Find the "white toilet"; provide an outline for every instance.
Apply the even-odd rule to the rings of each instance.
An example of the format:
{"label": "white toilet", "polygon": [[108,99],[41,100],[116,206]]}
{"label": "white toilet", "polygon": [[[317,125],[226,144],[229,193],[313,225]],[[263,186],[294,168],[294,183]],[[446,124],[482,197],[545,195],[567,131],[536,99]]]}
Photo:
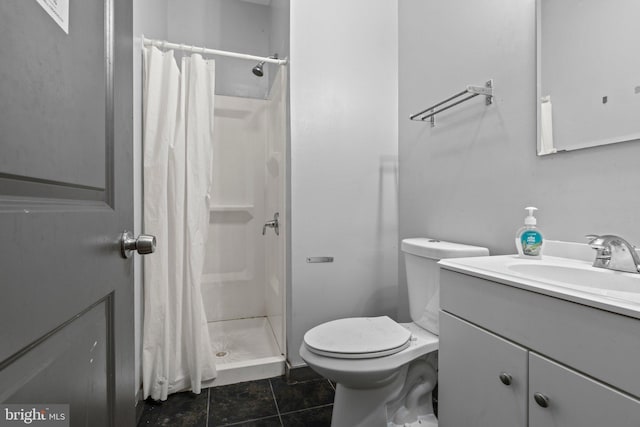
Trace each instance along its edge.
{"label": "white toilet", "polygon": [[369,318],[350,318],[334,320],[314,327],[306,333],[299,354],[313,370],[337,383],[332,419],[332,427],[354,427],[437,426],[437,419],[433,412],[432,393],[437,381],[437,369],[439,290],[439,268],[436,262],[440,259],[489,255],[489,249],[423,238],[403,239],[401,247],[404,254],[407,277],[410,312],[413,322],[400,324],[385,316]]}

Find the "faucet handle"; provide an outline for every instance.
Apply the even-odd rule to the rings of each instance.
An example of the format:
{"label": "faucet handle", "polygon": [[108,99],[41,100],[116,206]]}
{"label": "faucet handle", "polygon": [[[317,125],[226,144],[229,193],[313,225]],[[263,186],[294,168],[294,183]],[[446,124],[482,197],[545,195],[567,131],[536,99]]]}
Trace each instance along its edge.
{"label": "faucet handle", "polygon": [[606,246],[604,246],[604,241],[603,236],[592,234],[588,234],[584,236],[589,240],[588,244],[595,249],[602,249]]}

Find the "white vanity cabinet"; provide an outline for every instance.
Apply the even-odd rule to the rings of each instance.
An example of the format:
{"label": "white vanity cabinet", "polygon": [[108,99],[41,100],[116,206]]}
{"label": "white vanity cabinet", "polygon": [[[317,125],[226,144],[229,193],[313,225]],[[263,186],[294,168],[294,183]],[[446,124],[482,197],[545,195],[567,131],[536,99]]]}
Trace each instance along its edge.
{"label": "white vanity cabinet", "polygon": [[439,421],[443,427],[640,427],[640,320],[460,273],[443,269],[441,275],[440,351],[439,360]]}
{"label": "white vanity cabinet", "polygon": [[[530,391],[529,412],[529,427],[548,427],[552,426],[567,427],[605,426],[610,427],[640,427],[640,401],[628,395],[622,393],[602,383],[530,351],[529,358],[529,387]],[[533,399],[536,393],[548,399],[548,407],[542,407]]]}
{"label": "white vanity cabinet", "polygon": [[448,314],[441,312],[440,321],[440,337],[448,338],[440,341],[439,356],[439,426],[481,426],[504,427],[527,427],[527,399],[528,351],[524,348],[499,337]]}

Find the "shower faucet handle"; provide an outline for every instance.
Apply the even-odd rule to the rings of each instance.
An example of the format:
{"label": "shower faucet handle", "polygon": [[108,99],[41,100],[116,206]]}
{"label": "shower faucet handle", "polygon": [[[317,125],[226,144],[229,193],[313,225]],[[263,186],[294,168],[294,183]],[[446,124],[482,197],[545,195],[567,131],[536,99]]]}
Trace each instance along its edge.
{"label": "shower faucet handle", "polygon": [[265,236],[267,227],[275,229],[274,230],[276,235],[279,235],[279,212],[274,213],[274,219],[266,222],[263,226],[262,233],[263,236],[264,234]]}

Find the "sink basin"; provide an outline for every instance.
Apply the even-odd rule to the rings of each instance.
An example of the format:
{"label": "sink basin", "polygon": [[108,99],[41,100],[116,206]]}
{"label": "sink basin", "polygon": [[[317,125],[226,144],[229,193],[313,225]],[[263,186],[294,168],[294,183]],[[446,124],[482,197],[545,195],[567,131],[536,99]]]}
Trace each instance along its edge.
{"label": "sink basin", "polygon": [[559,263],[549,263],[542,261],[514,262],[506,265],[508,271],[537,281],[549,282],[566,287],[609,297],[640,302],[640,275],[598,268],[579,263],[566,265]]}

